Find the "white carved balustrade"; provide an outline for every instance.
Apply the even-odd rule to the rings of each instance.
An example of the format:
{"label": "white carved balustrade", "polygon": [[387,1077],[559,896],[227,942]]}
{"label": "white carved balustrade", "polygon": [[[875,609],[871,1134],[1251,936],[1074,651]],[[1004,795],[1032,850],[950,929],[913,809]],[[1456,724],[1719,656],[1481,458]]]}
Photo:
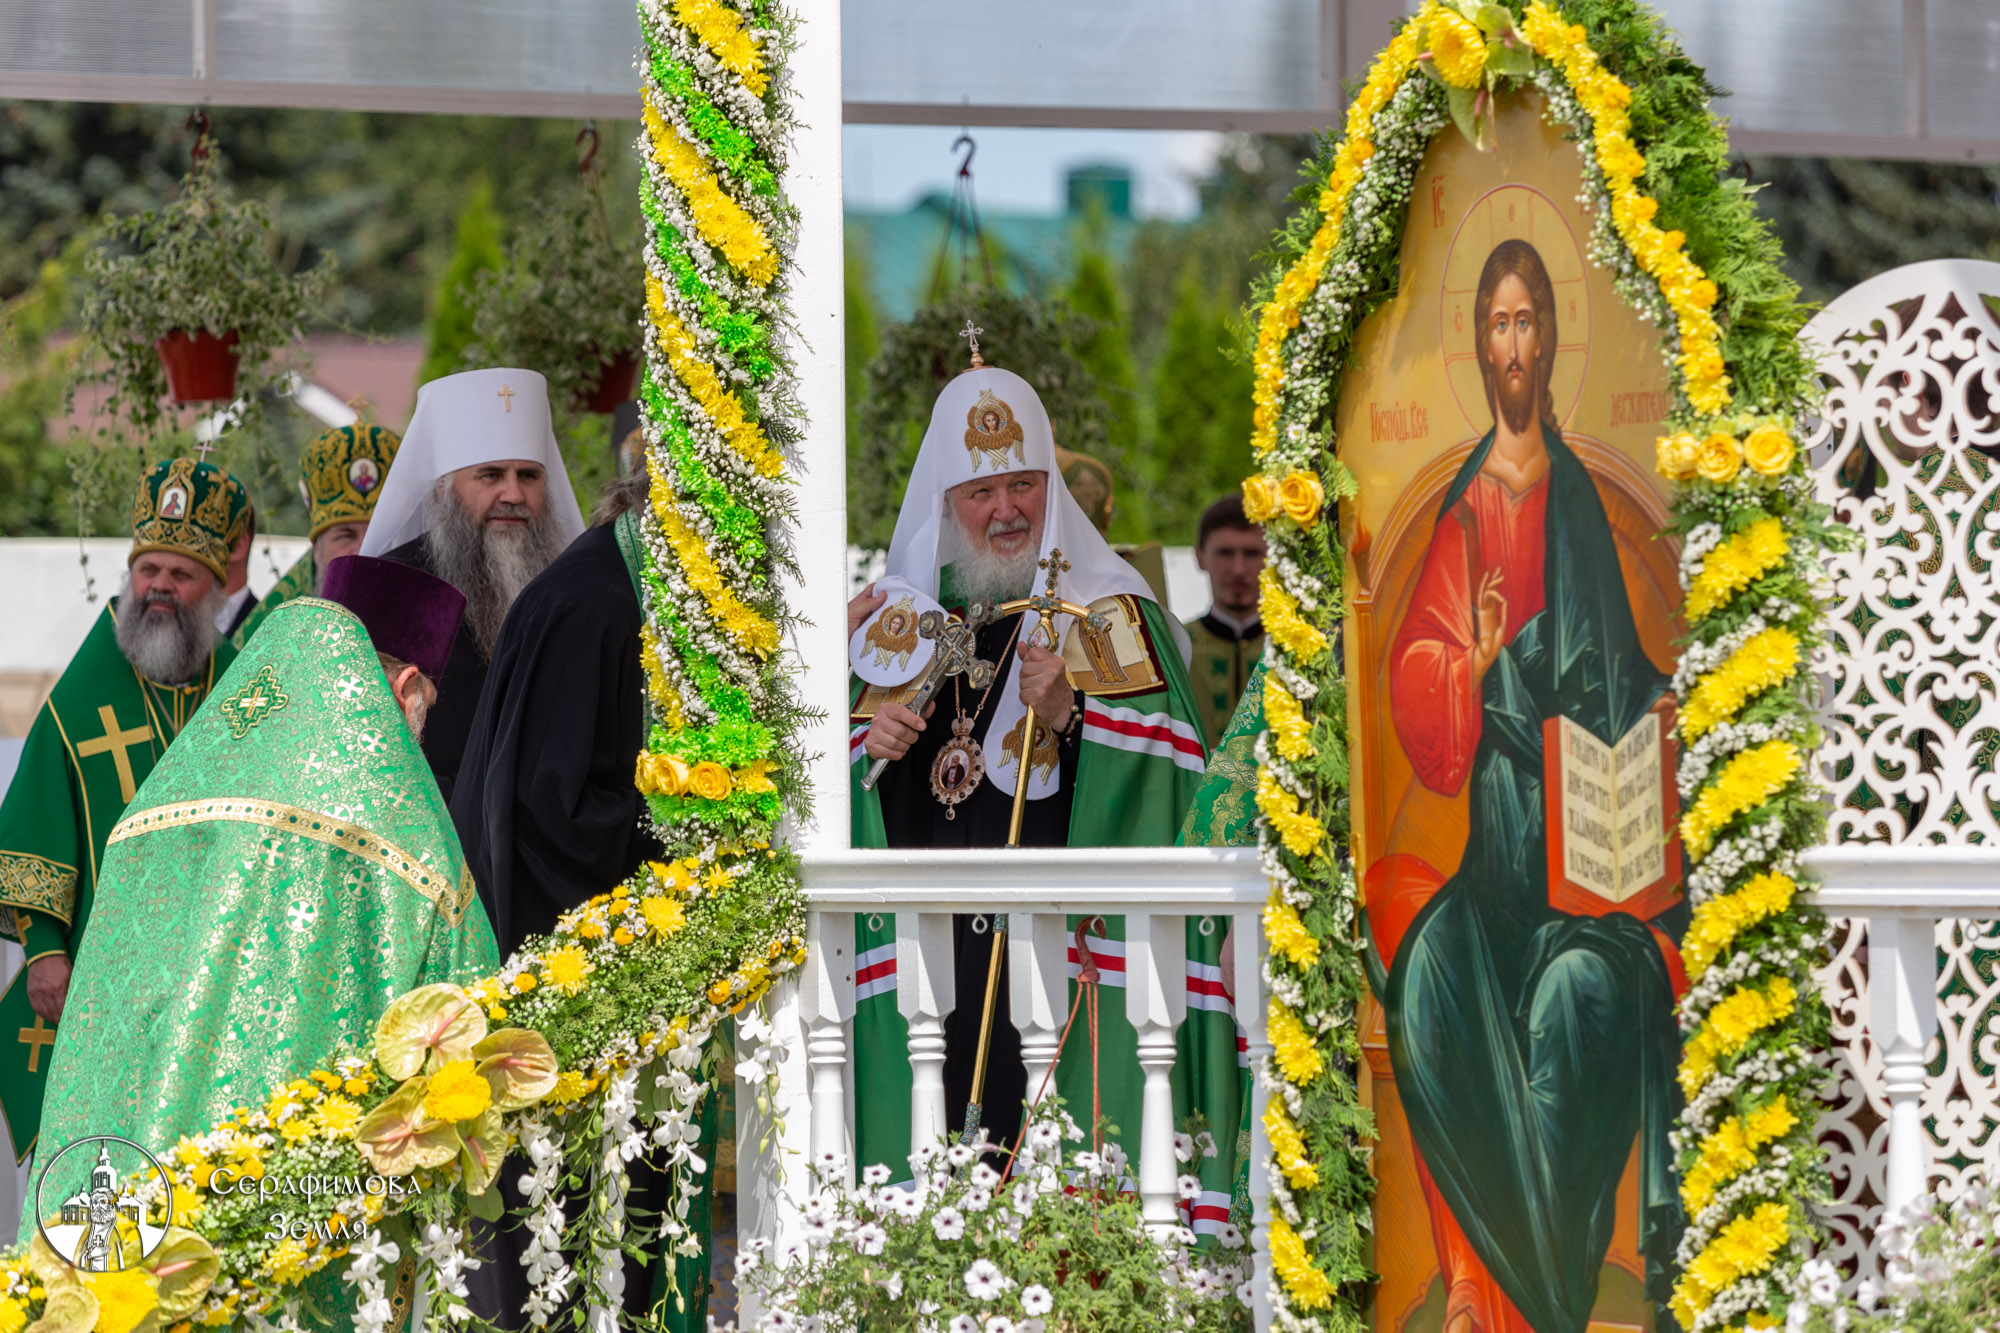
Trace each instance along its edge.
{"label": "white carved balustrade", "polygon": [[1832,641],[1815,664],[1824,686],[1824,776],[1831,798],[1828,843],[1808,860],[1823,881],[1819,904],[1839,921],[1836,956],[1822,975],[1834,1014],[1831,1103],[1819,1126],[1836,1186],[1827,1226],[1831,1256],[1859,1276],[1881,1276],[1872,1236],[1883,1214],[1931,1193],[1952,1199],[1975,1169],[2000,1180],[2000,930],[2000,783],[1993,760],[2000,737],[2000,359],[2000,325],[1990,301],[2000,292],[2000,264],[1944,259],[1900,268],[1865,282],[1830,303],[1801,335],[1818,362],[1827,399],[1805,436],[1819,497],[1860,540],[1857,549],[1832,557]]}

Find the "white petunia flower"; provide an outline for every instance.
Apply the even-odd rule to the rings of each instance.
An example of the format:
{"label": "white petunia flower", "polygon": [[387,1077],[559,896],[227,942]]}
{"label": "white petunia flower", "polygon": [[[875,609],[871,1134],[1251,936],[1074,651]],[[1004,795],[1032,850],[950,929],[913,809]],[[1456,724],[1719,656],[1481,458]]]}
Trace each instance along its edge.
{"label": "white petunia flower", "polygon": [[1179,1176],[1176,1183],[1178,1196],[1183,1200],[1192,1201],[1198,1200],[1203,1192],[1202,1184],[1198,1177],[1184,1174]]}
{"label": "white petunia flower", "polygon": [[1228,1249],[1238,1249],[1244,1245],[1244,1238],[1240,1230],[1231,1223],[1222,1223],[1216,1234],[1218,1239],[1223,1246]]}
{"label": "white petunia flower", "polygon": [[882,1281],[877,1285],[880,1285],[891,1301],[899,1301],[903,1293],[904,1285],[903,1275],[899,1272],[891,1275],[888,1279]]}
{"label": "white petunia flower", "polygon": [[992,1203],[992,1193],[984,1188],[974,1187],[967,1190],[961,1198],[960,1203],[963,1209],[969,1212],[984,1212]]}
{"label": "white petunia flower", "polygon": [[867,1223],[856,1229],[852,1235],[851,1240],[856,1250],[864,1256],[872,1257],[879,1256],[882,1252],[887,1240],[887,1233],[879,1224]]}
{"label": "white petunia flower", "polygon": [[1175,1132],[1174,1137],[1174,1149],[1177,1160],[1183,1164],[1192,1161],[1195,1148],[1195,1142],[1192,1135],[1182,1132]]}
{"label": "white petunia flower", "polygon": [[951,1165],[956,1167],[968,1165],[976,1158],[977,1154],[973,1148],[966,1144],[954,1144],[947,1151],[947,1159]]}
{"label": "white petunia flower", "polygon": [[891,1175],[891,1169],[885,1164],[877,1163],[864,1168],[863,1181],[868,1186],[880,1186],[888,1183]]}
{"label": "white petunia flower", "polygon": [[988,1317],[985,1323],[985,1333],[1016,1333],[1016,1326],[1012,1320],[1003,1315],[994,1315]]}
{"label": "white petunia flower", "polygon": [[971,1186],[990,1190],[996,1187],[1002,1180],[1001,1174],[990,1166],[982,1162],[975,1166],[968,1178]]}
{"label": "white petunia flower", "polygon": [[1054,1298],[1050,1290],[1040,1283],[1027,1285],[1021,1293],[1020,1299],[1022,1307],[1027,1314],[1036,1316],[1049,1314],[1053,1310]]}
{"label": "white petunia flower", "polygon": [[953,1318],[949,1326],[950,1333],[980,1333],[980,1326],[976,1318],[969,1314],[961,1313]]}
{"label": "white petunia flower", "polygon": [[942,1209],[931,1218],[931,1225],[934,1233],[939,1240],[954,1241],[963,1237],[965,1230],[965,1217],[957,1208],[947,1207]]}
{"label": "white petunia flower", "polygon": [[968,1294],[975,1300],[990,1301],[998,1297],[1010,1283],[998,1266],[988,1259],[978,1259],[964,1272],[963,1281]]}
{"label": "white petunia flower", "polygon": [[1254,1280],[1245,1280],[1236,1289],[1235,1293],[1239,1301],[1246,1309],[1254,1307],[1256,1296]]}

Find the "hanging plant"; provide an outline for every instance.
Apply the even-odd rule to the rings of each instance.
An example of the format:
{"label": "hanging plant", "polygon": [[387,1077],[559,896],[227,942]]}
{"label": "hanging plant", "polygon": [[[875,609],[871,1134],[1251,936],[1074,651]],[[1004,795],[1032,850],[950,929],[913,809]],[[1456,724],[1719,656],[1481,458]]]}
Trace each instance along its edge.
{"label": "hanging plant", "polygon": [[903,491],[934,402],[946,383],[970,365],[963,330],[968,318],[976,324],[983,359],[1019,374],[1034,387],[1049,415],[1057,443],[1067,450],[1097,456],[1119,476],[1121,459],[1108,452],[1105,429],[1106,407],[1097,381],[1074,352],[1092,334],[1095,324],[1060,301],[1044,302],[978,285],[953,290],[882,333],[880,351],[866,369],[866,391],[858,416],[859,438],[850,444],[848,482],[849,538],[863,547],[886,548],[893,531]]}
{"label": "hanging plant", "polygon": [[302,273],[288,273],[278,261],[275,228],[261,204],[231,196],[203,136],[178,198],[161,208],[106,221],[85,259],[86,287],[79,318],[84,346],[75,384],[109,386],[101,411],[141,441],[153,439],[170,423],[171,405],[240,400],[237,427],[250,425],[264,391],[275,386],[290,368],[275,365],[277,351],[301,338],[306,322],[319,311],[333,273],[328,262]]}
{"label": "hanging plant", "polygon": [[644,286],[638,247],[615,241],[594,176],[587,174],[583,185],[569,202],[539,205],[513,238],[503,267],[478,274],[474,291],[473,343],[467,349],[468,363],[512,365],[537,370],[548,380],[552,405],[578,412],[607,413],[632,398],[638,369]]}

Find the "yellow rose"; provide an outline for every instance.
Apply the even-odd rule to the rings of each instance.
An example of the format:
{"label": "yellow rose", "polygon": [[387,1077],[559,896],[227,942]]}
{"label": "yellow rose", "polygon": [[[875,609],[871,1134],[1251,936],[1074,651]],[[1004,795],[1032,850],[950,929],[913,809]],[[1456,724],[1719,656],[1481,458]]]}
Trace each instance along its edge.
{"label": "yellow rose", "polygon": [[675,755],[658,755],[653,757],[654,764],[653,771],[659,790],[666,795],[680,795],[686,793],[690,774],[689,766]]}
{"label": "yellow rose", "polygon": [[1324,500],[1323,488],[1317,476],[1308,471],[1294,471],[1279,483],[1279,502],[1285,514],[1301,526],[1309,528],[1318,520]]}
{"label": "yellow rose", "polygon": [[1656,443],[1656,468],[1661,475],[1672,480],[1684,480],[1694,475],[1695,465],[1701,448],[1700,441],[1690,433],[1682,433],[1661,437]]}
{"label": "yellow rose", "polygon": [[714,761],[701,761],[687,774],[686,789],[688,793],[706,800],[722,800],[729,794],[732,782],[729,770]]}
{"label": "yellow rose", "polygon": [[1794,457],[1794,445],[1788,433],[1776,424],[1766,424],[1752,431],[1743,442],[1742,450],[1744,459],[1753,470],[1764,475],[1779,475],[1788,470]]}
{"label": "yellow rose", "polygon": [[1698,452],[1695,468],[1697,475],[1712,482],[1722,483],[1733,479],[1741,466],[1742,452],[1737,440],[1727,433],[1715,432],[1702,442]]}
{"label": "yellow rose", "polygon": [[1243,486],[1244,503],[1246,516],[1253,521],[1261,523],[1275,517],[1282,507],[1281,484],[1276,480],[1261,473],[1245,479]]}

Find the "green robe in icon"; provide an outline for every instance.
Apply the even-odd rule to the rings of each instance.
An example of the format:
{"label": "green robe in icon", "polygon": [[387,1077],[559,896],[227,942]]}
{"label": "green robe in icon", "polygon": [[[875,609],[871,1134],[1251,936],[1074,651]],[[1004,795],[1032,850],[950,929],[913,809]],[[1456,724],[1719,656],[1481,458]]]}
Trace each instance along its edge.
{"label": "green robe in icon", "polygon": [[111,1133],[163,1155],[183,1136],[204,1132],[239,1105],[261,1105],[271,1091],[321,1065],[342,1043],[364,1044],[391,999],[422,984],[467,981],[498,968],[495,944],[447,811],[360,621],[333,603],[302,597],[275,611],[110,833],[90,936],[77,959],[43,1110],[50,1144]]}
{"label": "green robe in icon", "polygon": [[[53,954],[74,958],[92,912],[106,838],[125,808],[235,655],[226,644],[218,646],[198,679],[183,687],[163,686],[140,676],[116,643],[114,598],[91,629],[35,718],[0,811],[0,932],[22,942],[28,962]],[[24,1160],[36,1141],[55,1031],[29,1005],[24,967],[0,1000],[0,1101],[17,1157]]]}

